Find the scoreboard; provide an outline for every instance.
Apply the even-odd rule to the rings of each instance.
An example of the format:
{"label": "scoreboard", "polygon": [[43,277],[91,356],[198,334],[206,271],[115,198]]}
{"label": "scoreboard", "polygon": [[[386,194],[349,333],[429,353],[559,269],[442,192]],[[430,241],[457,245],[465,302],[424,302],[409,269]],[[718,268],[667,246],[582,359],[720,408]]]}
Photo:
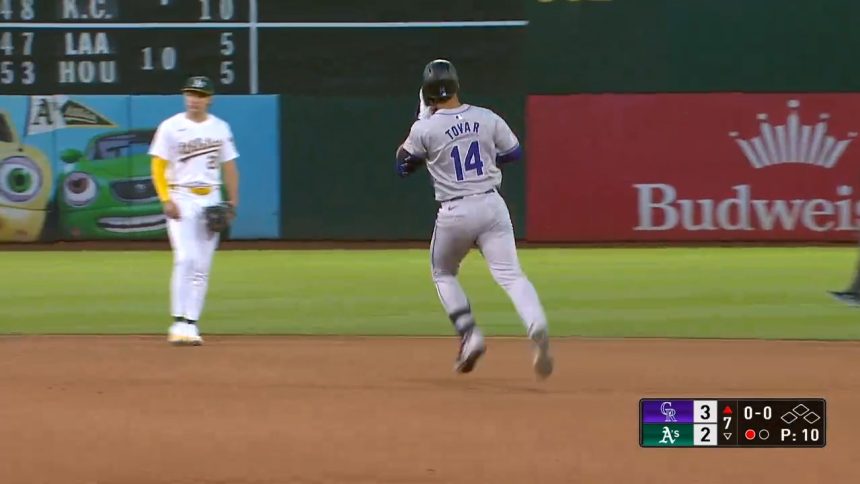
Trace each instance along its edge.
{"label": "scoreboard", "polygon": [[[473,0],[466,9],[429,9],[402,0],[378,0],[375,9],[364,8],[354,0],[148,0],[0,0],[0,91],[4,94],[142,94],[175,93],[189,75],[206,75],[214,80],[217,93],[238,94],[281,92],[282,87],[341,87],[334,83],[363,65],[373,65],[360,75],[373,87],[392,77],[378,58],[380,52],[388,50],[396,58],[408,59],[410,68],[418,73],[432,52],[458,45],[473,46],[476,38],[484,39],[488,52],[467,56],[464,62],[475,62],[477,73],[496,62],[512,48],[503,39],[511,38],[510,29],[522,31],[527,22],[516,17],[524,15],[514,0]],[[432,27],[449,27],[445,35],[450,45],[440,47],[438,30]],[[395,30],[410,31],[397,39],[386,34]],[[469,33],[470,27],[483,28],[479,38]],[[353,84],[342,88],[356,90],[355,81],[341,80]],[[391,66],[402,76],[404,66]]]}
{"label": "scoreboard", "polygon": [[826,443],[826,403],[824,399],[725,399],[701,398],[697,399],[643,399],[639,401],[640,427],[640,447],[824,447]]}
{"label": "scoreboard", "polygon": [[[207,72],[222,93],[250,93],[252,86],[249,49],[249,2],[238,0],[0,0],[0,88],[4,94],[114,94],[175,93],[185,78],[205,64]],[[189,65],[188,59],[194,59],[194,65]]]}

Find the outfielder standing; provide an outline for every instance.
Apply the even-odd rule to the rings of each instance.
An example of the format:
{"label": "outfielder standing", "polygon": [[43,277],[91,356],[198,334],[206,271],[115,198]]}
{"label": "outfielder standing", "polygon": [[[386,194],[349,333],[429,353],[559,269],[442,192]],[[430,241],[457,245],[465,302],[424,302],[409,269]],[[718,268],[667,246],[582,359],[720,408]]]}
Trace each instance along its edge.
{"label": "outfielder standing", "polygon": [[[169,329],[168,341],[175,344],[199,345],[203,343],[197,324],[204,306],[212,260],[220,238],[220,230],[224,230],[238,202],[238,171],[235,161],[238,155],[230,126],[227,122],[208,112],[214,92],[212,81],[205,77],[189,77],[183,89],[186,110],[163,121],[155,133],[149,152],[152,157],[152,178],[167,218],[167,229],[173,253],[173,267],[170,288],[170,305],[174,322]],[[222,170],[229,201],[221,203]]]}
{"label": "outfielder standing", "polygon": [[460,264],[473,246],[477,245],[486,261],[495,280],[508,294],[535,345],[534,370],[540,378],[548,377],[553,371],[553,360],[549,352],[548,327],[545,314],[534,287],[522,271],[518,259],[511,219],[506,203],[498,192],[502,177],[499,165],[520,159],[522,153],[518,140],[505,121],[489,109],[461,103],[458,96],[459,82],[455,67],[448,61],[439,59],[429,62],[424,70],[418,116],[407,138],[397,151],[396,164],[399,175],[404,178],[425,164],[433,180],[436,200],[440,203],[430,249],[432,276],[441,302],[461,339],[455,370],[461,373],[469,373],[486,350],[484,338],[473,317],[468,299],[457,279]]}

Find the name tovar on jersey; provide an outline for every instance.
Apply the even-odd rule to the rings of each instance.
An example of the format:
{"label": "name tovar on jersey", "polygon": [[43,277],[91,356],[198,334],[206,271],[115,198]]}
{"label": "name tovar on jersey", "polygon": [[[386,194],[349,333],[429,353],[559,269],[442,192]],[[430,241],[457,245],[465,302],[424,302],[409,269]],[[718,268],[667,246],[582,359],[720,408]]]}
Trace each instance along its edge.
{"label": "name tovar on jersey", "polygon": [[518,139],[503,119],[490,109],[465,104],[453,109],[439,109],[429,118],[415,121],[402,148],[414,156],[426,159],[428,169],[433,179],[436,201],[442,201],[457,197],[481,193],[498,187],[502,180],[502,174],[496,162],[497,156],[503,156],[516,150],[519,146]]}
{"label": "name tovar on jersey", "polygon": [[168,161],[166,176],[168,184],[190,186],[214,186],[221,185],[221,164],[239,157],[229,124],[210,113],[205,121],[197,123],[187,118],[183,112],[164,120],[159,126],[150,145],[149,154]]}

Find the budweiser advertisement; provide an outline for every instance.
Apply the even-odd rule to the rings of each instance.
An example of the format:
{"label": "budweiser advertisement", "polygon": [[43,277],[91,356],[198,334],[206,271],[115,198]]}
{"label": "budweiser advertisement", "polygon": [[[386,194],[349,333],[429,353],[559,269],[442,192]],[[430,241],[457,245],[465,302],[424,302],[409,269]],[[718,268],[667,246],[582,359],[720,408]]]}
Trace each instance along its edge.
{"label": "budweiser advertisement", "polygon": [[533,241],[855,241],[860,215],[860,147],[856,139],[860,126],[860,94],[756,94],[716,93],[696,94],[529,96],[528,107],[527,237]]}

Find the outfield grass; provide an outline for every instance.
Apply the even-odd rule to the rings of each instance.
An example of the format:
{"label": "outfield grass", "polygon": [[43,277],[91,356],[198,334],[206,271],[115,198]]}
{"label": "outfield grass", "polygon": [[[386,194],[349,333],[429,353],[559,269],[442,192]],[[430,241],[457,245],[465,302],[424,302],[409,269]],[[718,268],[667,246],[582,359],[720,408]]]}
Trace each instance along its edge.
{"label": "outfield grass", "polygon": [[[860,309],[848,308],[826,297],[825,290],[843,288],[854,269],[856,248],[658,248],[652,249],[521,249],[522,264],[542,296],[554,335],[860,339]],[[430,277],[426,250],[379,251],[222,251],[216,255],[208,302],[200,326],[205,333],[451,335],[451,327],[439,303]],[[168,308],[169,252],[0,252],[0,333],[164,333],[169,323]],[[491,335],[522,335],[523,329],[507,296],[492,280],[480,255],[474,251],[465,262],[461,274],[479,324]]]}

